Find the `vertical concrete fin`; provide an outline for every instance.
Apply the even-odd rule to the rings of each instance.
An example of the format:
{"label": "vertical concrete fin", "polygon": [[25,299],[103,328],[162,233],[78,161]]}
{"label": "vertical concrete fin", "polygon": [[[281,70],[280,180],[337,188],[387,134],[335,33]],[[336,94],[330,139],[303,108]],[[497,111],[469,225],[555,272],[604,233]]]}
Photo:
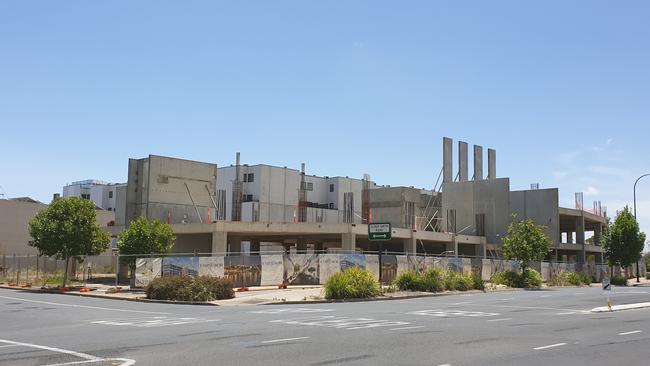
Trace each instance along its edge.
{"label": "vertical concrete fin", "polygon": [[447,137],[443,137],[443,183],[452,182],[453,180],[453,148],[452,143],[453,145],[453,140]]}
{"label": "vertical concrete fin", "polygon": [[474,145],[474,180],[478,181],[479,180],[483,180],[483,150],[482,146],[476,145]]}
{"label": "vertical concrete fin", "polygon": [[496,151],[493,149],[488,149],[488,179],[495,179],[496,177]]}
{"label": "vertical concrete fin", "polygon": [[458,154],[459,160],[458,164],[459,170],[459,181],[468,181],[468,143],[461,141],[459,141],[458,146]]}

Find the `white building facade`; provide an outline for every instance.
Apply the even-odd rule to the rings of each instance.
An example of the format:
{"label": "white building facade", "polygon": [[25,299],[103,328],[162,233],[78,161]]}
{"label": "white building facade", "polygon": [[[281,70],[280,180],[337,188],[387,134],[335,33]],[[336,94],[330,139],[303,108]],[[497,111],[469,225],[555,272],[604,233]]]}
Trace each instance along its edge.
{"label": "white building facade", "polygon": [[86,180],[73,182],[63,187],[63,197],[79,197],[93,201],[97,207],[109,211],[116,211],[117,199],[117,188],[121,186],[125,186],[125,184],[113,183],[109,183],[99,180],[90,179]]}

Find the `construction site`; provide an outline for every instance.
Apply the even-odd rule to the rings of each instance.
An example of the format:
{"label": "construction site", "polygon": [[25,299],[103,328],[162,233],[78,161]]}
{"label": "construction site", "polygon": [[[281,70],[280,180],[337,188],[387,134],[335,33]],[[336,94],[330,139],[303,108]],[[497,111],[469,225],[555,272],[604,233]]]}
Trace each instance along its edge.
{"label": "construction site", "polygon": [[[176,234],[174,253],[255,254],[268,252],[323,253],[350,252],[374,252],[420,254],[452,257],[501,258],[501,240],[515,213],[518,219],[530,219],[543,226],[554,245],[548,260],[582,263],[602,263],[601,235],[606,214],[596,202],[593,211],[587,211],[576,193],[576,208],[560,208],[558,188],[541,189],[533,184],[530,190],[510,191],[510,178],[497,176],[496,150],[487,149],[487,176],[483,171],[483,146],[473,145],[473,176],[469,176],[469,144],[461,141],[457,144],[457,163],[454,165],[454,142],[449,138],[443,138],[443,162],[436,181],[431,189],[379,185],[366,174],[360,179],[345,177],[308,175],[305,162],[299,170],[262,164],[242,164],[240,154],[236,154],[234,165],[222,167],[213,164],[152,155],[146,158],[129,160],[127,185],[117,188],[115,225],[109,228],[116,235],[139,215],[169,223]],[[368,223],[391,223],[391,239],[386,241],[372,241],[368,239]]]}

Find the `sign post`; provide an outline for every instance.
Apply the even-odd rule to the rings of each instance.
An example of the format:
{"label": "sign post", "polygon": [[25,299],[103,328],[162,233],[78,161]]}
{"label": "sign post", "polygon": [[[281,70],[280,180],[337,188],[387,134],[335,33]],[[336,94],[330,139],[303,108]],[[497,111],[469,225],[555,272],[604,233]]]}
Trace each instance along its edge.
{"label": "sign post", "polygon": [[381,283],[383,279],[382,272],[383,272],[382,263],[382,259],[383,241],[391,240],[392,236],[391,223],[368,223],[368,239],[371,241],[379,241],[379,250],[378,254],[379,268],[379,282]]}
{"label": "sign post", "polygon": [[368,223],[368,239],[372,241],[391,240],[392,236],[391,225],[390,223]]}
{"label": "sign post", "polygon": [[602,288],[605,293],[606,293],[607,301],[607,306],[610,312],[612,311],[611,303],[610,301],[611,283],[609,278],[605,277],[602,282]]}

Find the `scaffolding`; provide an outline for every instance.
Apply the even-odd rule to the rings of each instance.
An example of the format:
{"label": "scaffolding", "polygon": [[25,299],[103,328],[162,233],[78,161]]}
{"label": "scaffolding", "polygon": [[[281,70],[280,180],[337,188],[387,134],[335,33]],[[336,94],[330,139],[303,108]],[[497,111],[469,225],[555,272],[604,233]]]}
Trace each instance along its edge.
{"label": "scaffolding", "polygon": [[307,185],[305,181],[305,163],[301,163],[300,183],[298,195],[298,222],[306,222],[307,216],[307,196],[306,198]]}

